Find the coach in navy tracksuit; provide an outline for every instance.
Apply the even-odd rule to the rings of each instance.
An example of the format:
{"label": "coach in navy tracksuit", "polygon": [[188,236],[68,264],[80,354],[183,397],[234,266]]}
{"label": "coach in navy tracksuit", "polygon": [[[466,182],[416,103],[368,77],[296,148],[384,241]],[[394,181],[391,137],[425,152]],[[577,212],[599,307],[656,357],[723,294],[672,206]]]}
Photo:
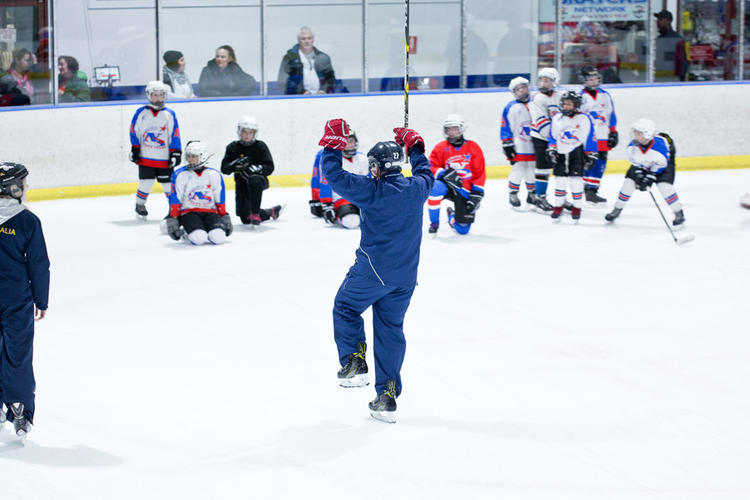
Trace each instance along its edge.
{"label": "coach in navy tracksuit", "polygon": [[403,320],[416,284],[421,242],[424,205],[434,182],[424,150],[424,140],[415,132],[408,129],[394,129],[397,141],[411,148],[412,177],[406,179],[401,173],[401,148],[394,142],[380,142],[369,151],[368,158],[373,178],[352,174],[342,169],[342,150],[345,146],[348,127],[343,120],[330,120],[326,126],[326,134],[320,144],[325,147],[321,163],[325,177],[333,190],[360,208],[361,214],[361,238],[355,261],[339,289],[334,302],[334,334],[342,367],[366,338],[361,314],[371,305],[373,310],[374,349],[376,370],[376,391],[383,394],[388,381],[395,381],[395,397],[401,393],[400,371],[405,351]]}
{"label": "coach in navy tracksuit", "polygon": [[[48,306],[49,282],[49,262],[40,220],[21,203],[27,172],[22,164],[2,162],[0,168],[0,399],[9,409],[7,417],[21,426],[23,433],[16,424],[16,433],[23,436],[28,430],[28,423],[21,423],[25,418],[29,423],[33,421],[35,383],[32,364],[34,320],[43,318]],[[14,416],[13,404],[20,411]]]}

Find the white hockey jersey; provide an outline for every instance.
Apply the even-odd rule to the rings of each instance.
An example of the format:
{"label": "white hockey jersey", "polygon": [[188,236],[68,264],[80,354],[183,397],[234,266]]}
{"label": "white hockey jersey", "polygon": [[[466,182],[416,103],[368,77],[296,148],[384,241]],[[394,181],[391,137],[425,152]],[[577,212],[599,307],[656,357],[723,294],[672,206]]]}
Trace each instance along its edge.
{"label": "white hockey jersey", "polygon": [[178,123],[175,113],[167,107],[157,111],[148,106],[142,106],[135,113],[131,122],[130,133],[131,145],[140,148],[140,158],[139,165],[157,168],[169,168],[169,157],[171,151],[181,151],[181,143]]}
{"label": "white hockey jersey", "polygon": [[669,147],[666,139],[657,135],[648,146],[643,146],[631,141],[626,148],[626,152],[628,160],[633,166],[648,170],[655,174],[659,174],[667,167],[670,158]]}
{"label": "white hockey jersey", "polygon": [[214,168],[206,168],[199,173],[183,167],[174,172],[171,179],[171,191],[169,196],[170,208],[170,216],[175,217],[190,212],[201,212],[216,213],[220,215],[226,214],[225,199],[225,185],[221,173]]}
{"label": "white hockey jersey", "polygon": [[581,90],[582,102],[581,111],[589,114],[595,126],[595,134],[599,151],[608,151],[607,141],[610,131],[616,131],[617,119],[611,94],[600,88],[592,94],[585,90]]}
{"label": "white hockey jersey", "polygon": [[[353,157],[349,159],[342,157],[342,168],[346,171],[358,175],[369,176],[369,166],[367,158],[364,153],[357,151]],[[346,201],[339,194],[332,190],[331,191],[331,195],[334,206],[336,209],[343,202],[339,200]],[[321,168],[320,172],[321,178],[321,183],[327,185],[327,182]],[[321,191],[321,198],[323,197],[322,190]]]}
{"label": "white hockey jersey", "polygon": [[518,162],[531,161],[535,161],[535,157],[533,145],[531,137],[532,122],[528,103],[523,103],[514,99],[505,106],[502,116],[500,136],[503,145],[514,145],[516,153],[514,160]]}
{"label": "white hockey jersey", "polygon": [[531,136],[545,141],[549,141],[550,127],[552,118],[560,112],[560,99],[561,93],[558,91],[553,91],[552,95],[547,95],[541,92],[537,92],[533,97],[529,105],[529,110],[532,124],[531,129]]}
{"label": "white hockey jersey", "polygon": [[571,117],[558,113],[552,120],[549,142],[549,147],[557,149],[559,154],[567,154],[582,145],[586,154],[597,152],[597,146],[594,134],[594,126],[590,117],[584,113],[578,113]]}

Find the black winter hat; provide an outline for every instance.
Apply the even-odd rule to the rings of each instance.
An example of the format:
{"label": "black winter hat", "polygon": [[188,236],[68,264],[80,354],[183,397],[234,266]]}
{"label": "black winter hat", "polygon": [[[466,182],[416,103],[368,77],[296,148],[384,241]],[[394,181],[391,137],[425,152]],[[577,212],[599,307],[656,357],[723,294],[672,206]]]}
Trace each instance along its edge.
{"label": "black winter hat", "polygon": [[170,50],[164,53],[163,58],[167,65],[176,64],[177,62],[184,55],[180,51]]}

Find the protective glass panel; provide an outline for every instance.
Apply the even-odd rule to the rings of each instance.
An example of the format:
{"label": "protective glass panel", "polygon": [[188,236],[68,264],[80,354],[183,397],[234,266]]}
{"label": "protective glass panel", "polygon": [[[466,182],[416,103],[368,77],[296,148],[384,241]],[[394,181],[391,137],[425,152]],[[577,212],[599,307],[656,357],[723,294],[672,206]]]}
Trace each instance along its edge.
{"label": "protective glass panel", "polygon": [[[65,56],[76,62],[79,68],[68,84],[80,91],[77,95],[60,95],[60,102],[99,101],[130,99],[144,99],[145,83],[157,78],[156,12],[153,1],[121,1],[89,0],[85,2],[58,2],[54,20],[57,39],[58,57]],[[84,83],[88,83],[89,95],[85,95]]]}
{"label": "protective glass panel", "polygon": [[[467,88],[507,86],[512,78],[520,75],[528,78],[536,66],[537,51],[536,42],[537,7],[536,2],[518,2],[514,0],[466,0],[466,50]],[[451,71],[460,62],[460,58],[449,67]]]}
{"label": "protective glass panel", "polygon": [[360,0],[297,2],[267,0],[267,59],[266,75],[269,95],[288,94],[292,95],[361,92],[363,75],[362,24],[363,7]]}
{"label": "protective glass panel", "polygon": [[170,99],[198,97],[205,98],[254,96],[261,94],[261,10],[259,1],[232,2],[212,0],[167,0],[162,2],[160,22],[160,40],[162,51],[160,55],[160,73],[162,80],[171,87]]}
{"label": "protective glass panel", "polygon": [[[410,91],[459,88],[461,69],[461,8],[460,1],[412,1],[410,3],[410,33],[409,80]],[[404,3],[381,0],[371,0],[368,7],[368,62],[369,90],[373,92],[402,90],[405,71],[405,18]]]}
{"label": "protective glass panel", "polygon": [[[687,58],[686,79],[691,81],[728,80],[738,79],[739,43],[739,0],[681,0],[680,5],[680,16],[676,20],[679,24],[679,31],[686,44]],[[666,20],[657,20],[665,25]],[[683,56],[680,50],[679,57]]]}
{"label": "protective glass panel", "polygon": [[48,14],[47,3],[28,1],[7,1],[0,4],[0,106],[16,106],[34,104],[48,104],[53,101],[52,78],[52,64],[50,57]]}
{"label": "protective glass panel", "polygon": [[559,0],[562,4],[561,15],[561,83],[570,84],[578,83],[581,67],[592,66],[597,68],[602,76],[602,83],[623,83],[644,82],[648,80],[647,70],[648,24],[648,0],[636,0],[609,5],[604,8],[593,7],[587,3]]}

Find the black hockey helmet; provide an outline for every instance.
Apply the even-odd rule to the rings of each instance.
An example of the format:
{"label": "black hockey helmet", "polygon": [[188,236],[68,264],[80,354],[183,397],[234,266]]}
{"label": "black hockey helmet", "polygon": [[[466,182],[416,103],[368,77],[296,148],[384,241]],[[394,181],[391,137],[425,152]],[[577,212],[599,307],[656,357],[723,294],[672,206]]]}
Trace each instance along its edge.
{"label": "black hockey helmet", "polygon": [[21,200],[23,193],[23,179],[28,175],[28,171],[23,164],[12,162],[0,162],[0,194]]}
{"label": "black hockey helmet", "polygon": [[[568,90],[563,93],[560,98],[560,102],[561,112],[567,116],[572,116],[579,112],[582,104],[582,98],[580,94],[573,90]],[[574,108],[572,111],[565,111],[562,105],[565,100],[572,101]]]}
{"label": "black hockey helmet", "polygon": [[[580,71],[580,79],[581,83],[585,85],[587,89],[588,88],[594,89],[598,87],[601,82],[601,75],[596,67],[592,66],[583,66]],[[599,83],[594,87],[586,85],[586,79],[590,77],[596,77],[599,79]]]}
{"label": "black hockey helmet", "polygon": [[373,168],[377,167],[382,175],[388,172],[400,172],[403,158],[403,150],[395,141],[381,141],[376,144],[368,151],[367,156],[368,162],[371,172]]}

